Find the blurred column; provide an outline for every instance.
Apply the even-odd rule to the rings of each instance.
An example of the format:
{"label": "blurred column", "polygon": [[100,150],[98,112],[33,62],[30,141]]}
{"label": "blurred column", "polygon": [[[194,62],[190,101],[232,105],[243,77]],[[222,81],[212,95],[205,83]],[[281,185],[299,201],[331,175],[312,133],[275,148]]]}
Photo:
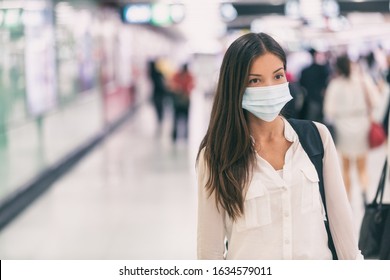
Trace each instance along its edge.
{"label": "blurred column", "polygon": [[184,0],[185,8],[185,18],[179,26],[180,29],[185,36],[192,51],[202,53],[214,53],[219,51],[221,47],[218,38],[224,34],[226,28],[220,17],[219,7],[220,1],[216,0],[199,0],[195,1],[191,0]]}

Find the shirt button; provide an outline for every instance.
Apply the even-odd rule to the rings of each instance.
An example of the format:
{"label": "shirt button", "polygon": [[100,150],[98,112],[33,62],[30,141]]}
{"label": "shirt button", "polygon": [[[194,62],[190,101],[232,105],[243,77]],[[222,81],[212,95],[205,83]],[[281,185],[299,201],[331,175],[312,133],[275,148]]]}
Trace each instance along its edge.
{"label": "shirt button", "polygon": [[291,243],[290,242],[287,238],[285,241],[286,246],[287,245]]}
{"label": "shirt button", "polygon": [[286,217],[289,217],[289,212],[284,212],[284,216]]}

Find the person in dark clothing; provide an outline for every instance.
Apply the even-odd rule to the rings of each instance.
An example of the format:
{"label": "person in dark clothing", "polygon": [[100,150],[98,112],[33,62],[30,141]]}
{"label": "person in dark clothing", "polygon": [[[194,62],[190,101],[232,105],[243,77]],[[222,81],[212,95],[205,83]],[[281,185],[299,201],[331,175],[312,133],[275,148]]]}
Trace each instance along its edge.
{"label": "person in dark clothing", "polygon": [[152,100],[157,116],[159,131],[160,129],[163,118],[164,99],[166,95],[166,92],[165,79],[162,73],[157,69],[156,65],[156,61],[150,61],[149,64],[149,76],[152,83]]}
{"label": "person in dark clothing", "polygon": [[303,114],[305,119],[313,120],[314,121],[323,122],[323,102],[324,92],[327,86],[329,75],[329,71],[327,66],[318,63],[318,53],[313,48],[309,51],[312,57],[312,64],[302,70],[301,76],[299,82],[301,86],[305,89],[307,93],[306,98],[304,105],[304,110]]}
{"label": "person in dark clothing", "polygon": [[302,114],[304,113],[303,109],[304,109],[303,105],[307,95],[306,91],[292,75],[288,72],[286,72],[286,77],[289,84],[288,86],[292,97],[294,98],[288,102],[284,107],[282,110],[282,113],[285,117],[290,118],[304,119],[306,117]]}
{"label": "person in dark clothing", "polygon": [[172,140],[175,142],[178,136],[178,129],[180,120],[184,120],[184,138],[188,138],[188,117],[190,102],[190,95],[192,90],[194,86],[194,80],[193,76],[188,69],[188,65],[184,64],[178,72],[174,74],[171,83],[171,87],[173,100],[174,114],[174,119],[172,135]]}

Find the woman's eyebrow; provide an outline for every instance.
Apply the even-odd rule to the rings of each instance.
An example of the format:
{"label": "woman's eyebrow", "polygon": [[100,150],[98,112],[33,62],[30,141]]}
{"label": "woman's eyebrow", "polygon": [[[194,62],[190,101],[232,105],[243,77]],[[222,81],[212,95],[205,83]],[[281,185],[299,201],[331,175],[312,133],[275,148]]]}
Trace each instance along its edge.
{"label": "woman's eyebrow", "polygon": [[279,68],[272,73],[275,73],[285,68],[281,67]]}
{"label": "woman's eyebrow", "polygon": [[[281,67],[279,68],[274,71],[273,70],[273,74],[279,71],[284,69],[284,67]],[[249,76],[255,76],[260,77],[263,75],[259,74],[254,74],[250,73]]]}

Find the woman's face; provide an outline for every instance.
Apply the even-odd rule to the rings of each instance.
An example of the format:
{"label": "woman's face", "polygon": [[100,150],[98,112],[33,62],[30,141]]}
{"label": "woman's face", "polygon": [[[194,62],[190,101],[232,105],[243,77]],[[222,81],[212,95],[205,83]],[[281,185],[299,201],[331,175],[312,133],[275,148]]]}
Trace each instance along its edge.
{"label": "woman's face", "polygon": [[286,76],[282,60],[274,54],[270,53],[266,53],[258,57],[254,60],[250,68],[247,84],[247,87],[262,87],[275,85],[282,84],[287,82]]}

